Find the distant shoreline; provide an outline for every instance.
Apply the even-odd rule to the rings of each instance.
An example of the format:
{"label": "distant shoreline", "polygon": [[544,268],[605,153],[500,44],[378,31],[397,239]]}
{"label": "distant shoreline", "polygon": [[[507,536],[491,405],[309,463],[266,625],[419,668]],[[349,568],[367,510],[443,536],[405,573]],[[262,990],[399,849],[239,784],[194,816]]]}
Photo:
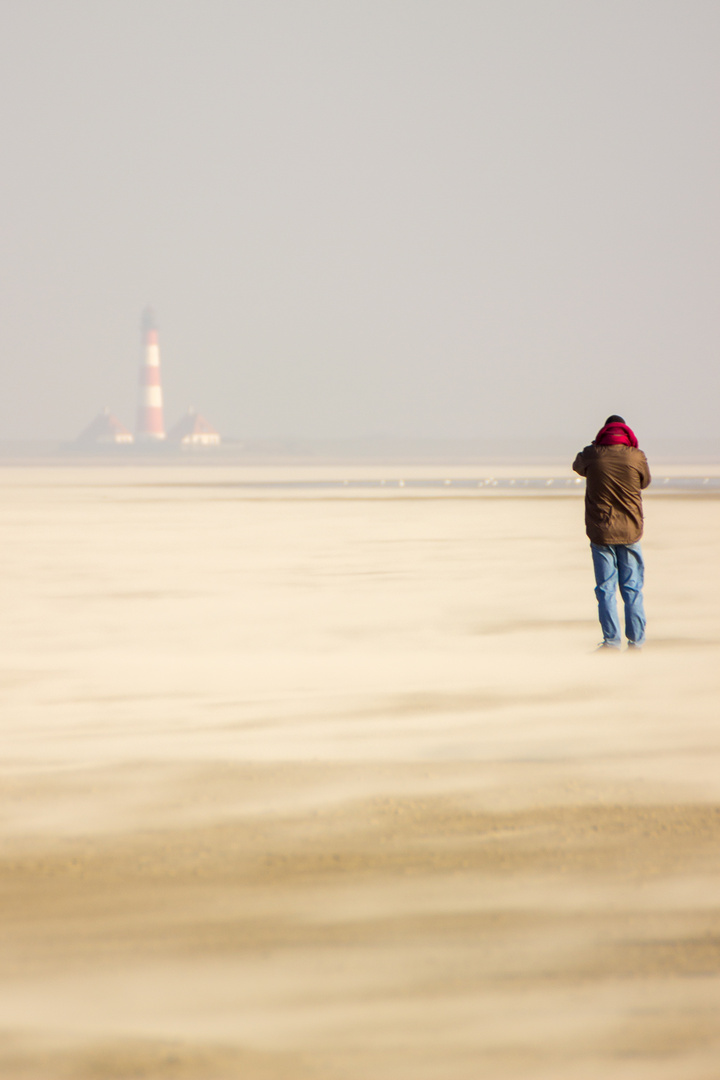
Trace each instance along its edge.
{"label": "distant shoreline", "polygon": [[[386,461],[341,462],[294,458],[266,460],[209,456],[135,457],[98,455],[89,457],[28,458],[0,461],[0,478],[6,487],[95,487],[102,485],[148,492],[163,489],[198,489],[213,497],[240,499],[404,499],[485,499],[489,497],[554,498],[583,497],[585,482],[573,473],[568,461],[535,459],[499,460],[470,463]],[[653,464],[653,482],[646,495],[653,500],[665,496],[720,498],[720,463],[674,462]]]}
{"label": "distant shoreline", "polygon": [[[130,445],[87,447],[74,442],[0,440],[0,466],[77,467],[141,467],[356,468],[511,468],[516,470],[528,466],[567,470],[579,446],[568,441],[498,440],[424,440],[379,438],[364,440],[278,439],[226,440],[218,447],[185,447],[164,442],[155,447]],[[689,467],[694,471],[720,466],[720,439],[675,441],[660,444],[642,443],[654,469]]]}

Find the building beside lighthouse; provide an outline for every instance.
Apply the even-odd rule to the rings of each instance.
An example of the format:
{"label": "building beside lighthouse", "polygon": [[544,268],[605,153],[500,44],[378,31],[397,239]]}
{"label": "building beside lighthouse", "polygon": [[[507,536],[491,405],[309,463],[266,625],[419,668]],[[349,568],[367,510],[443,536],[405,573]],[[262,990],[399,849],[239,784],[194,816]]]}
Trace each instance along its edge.
{"label": "building beside lighthouse", "polygon": [[138,406],[136,428],[136,441],[140,443],[162,442],[166,436],[163,415],[163,405],[158,335],[156,322],[152,309],[146,307],[142,317],[142,345],[143,349],[140,366],[138,392]]}
{"label": "building beside lighthouse", "polygon": [[168,441],[186,447],[201,447],[218,446],[220,442],[220,434],[207,420],[203,415],[191,407],[188,411],[168,433]]}
{"label": "building beside lighthouse", "polygon": [[111,412],[107,406],[77,438],[76,445],[90,449],[103,447],[124,446],[133,444],[133,435]]}

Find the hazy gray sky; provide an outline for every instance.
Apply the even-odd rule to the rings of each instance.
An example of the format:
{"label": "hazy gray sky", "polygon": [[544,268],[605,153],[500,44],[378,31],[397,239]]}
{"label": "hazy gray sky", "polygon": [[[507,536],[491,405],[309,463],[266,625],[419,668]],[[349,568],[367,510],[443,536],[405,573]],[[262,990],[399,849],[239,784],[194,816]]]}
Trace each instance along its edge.
{"label": "hazy gray sky", "polygon": [[591,436],[608,412],[622,412],[642,436],[718,434],[720,310],[720,4],[713,0],[100,0],[3,0],[0,10],[1,211],[0,438],[73,438],[106,403],[130,427],[134,423],[141,309],[151,302],[159,323],[167,423],[195,404],[228,436],[517,435]]}

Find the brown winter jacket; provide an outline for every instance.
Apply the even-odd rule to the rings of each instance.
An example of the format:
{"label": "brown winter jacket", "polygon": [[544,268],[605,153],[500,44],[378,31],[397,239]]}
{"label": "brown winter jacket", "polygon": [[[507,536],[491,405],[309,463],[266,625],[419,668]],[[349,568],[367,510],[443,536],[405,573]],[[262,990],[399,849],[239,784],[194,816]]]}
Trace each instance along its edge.
{"label": "brown winter jacket", "polygon": [[587,479],[585,502],[585,515],[586,531],[591,542],[602,545],[635,543],[641,539],[643,529],[642,491],[652,482],[646,455],[639,449],[624,445],[599,446],[593,443],[578,454],[573,464],[573,470]]}

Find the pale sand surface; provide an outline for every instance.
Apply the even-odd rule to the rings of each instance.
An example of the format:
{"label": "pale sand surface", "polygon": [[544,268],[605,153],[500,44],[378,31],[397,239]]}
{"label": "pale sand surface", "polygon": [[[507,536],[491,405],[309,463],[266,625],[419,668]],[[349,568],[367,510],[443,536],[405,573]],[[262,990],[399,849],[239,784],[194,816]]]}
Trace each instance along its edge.
{"label": "pale sand surface", "polygon": [[2,554],[0,945],[0,1076],[20,1080],[166,1080],[576,1080],[715,1080],[720,1074],[720,609],[720,499],[650,495],[646,499],[649,643],[642,655],[592,655],[598,635],[581,497],[376,498],[246,497],[235,470],[0,469]]}

